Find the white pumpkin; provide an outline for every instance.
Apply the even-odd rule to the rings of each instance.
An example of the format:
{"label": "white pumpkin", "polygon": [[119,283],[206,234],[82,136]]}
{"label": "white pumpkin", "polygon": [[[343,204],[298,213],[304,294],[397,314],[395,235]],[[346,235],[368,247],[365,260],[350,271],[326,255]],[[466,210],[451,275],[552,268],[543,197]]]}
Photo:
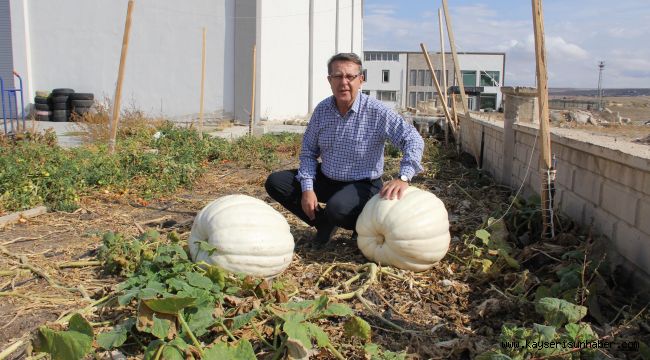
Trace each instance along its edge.
{"label": "white pumpkin", "polygon": [[358,234],[358,247],[367,258],[382,265],[389,265],[404,269],[416,271],[423,271],[429,269],[445,255],[449,247],[450,239],[448,215],[443,202],[432,193],[413,187],[408,187],[400,200],[389,200],[381,198],[378,194],[371,198],[365,206],[356,223],[356,230]]}
{"label": "white pumpkin", "polygon": [[[210,264],[215,264],[229,271],[262,277],[272,277],[278,275],[288,267],[293,257],[294,241],[288,224],[283,215],[261,200],[245,195],[228,195],[211,202],[198,213],[194,221],[189,239],[189,250],[193,261],[197,262],[204,261]],[[200,249],[197,241],[206,241],[217,249],[210,255]]]}

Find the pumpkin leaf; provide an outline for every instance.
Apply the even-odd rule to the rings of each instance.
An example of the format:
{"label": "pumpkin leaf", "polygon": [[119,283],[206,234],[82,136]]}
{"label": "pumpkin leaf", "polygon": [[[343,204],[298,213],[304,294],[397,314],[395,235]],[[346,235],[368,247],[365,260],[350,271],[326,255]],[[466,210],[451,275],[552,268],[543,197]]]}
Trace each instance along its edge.
{"label": "pumpkin leaf", "polygon": [[184,351],[182,351],[176,347],[174,346],[166,345],[162,345],[164,346],[160,359],[171,360],[186,360],[185,356]]}
{"label": "pumpkin leaf", "polygon": [[205,241],[196,241],[195,244],[198,244],[199,250],[205,252],[210,256],[219,250],[215,246]]}
{"label": "pumpkin leaf", "polygon": [[330,344],[329,338],[325,331],[316,325],[312,323],[307,323],[308,330],[310,335],[315,339],[316,339],[317,345],[320,347],[324,347]]}
{"label": "pumpkin leaf", "polygon": [[213,282],[220,286],[222,290],[225,286],[225,281],[226,271],[217,266],[213,265],[209,265],[206,270],[206,274],[205,275]]}
{"label": "pumpkin leaf", "polygon": [[167,319],[159,318],[154,314],[153,317],[153,325],[150,333],[160,339],[164,339],[167,337],[171,327],[171,321]]}
{"label": "pumpkin leaf", "polygon": [[196,299],[192,297],[170,296],[163,298],[145,299],[141,300],[152,310],[156,312],[168,314],[177,314],[181,310],[186,307],[194,305]]}
{"label": "pumpkin leaf", "polygon": [[544,341],[549,341],[553,340],[556,334],[556,328],[552,326],[548,326],[539,324],[533,324],[533,330],[539,334]]}
{"label": "pumpkin leaf", "polygon": [[518,261],[513,258],[507,251],[507,250],[501,248],[499,249],[498,250],[498,255],[503,258],[510,267],[516,270],[520,270],[520,265]]}
{"label": "pumpkin leaf", "polygon": [[330,303],[327,307],[322,313],[325,316],[349,316],[354,314],[354,311],[348,306],[344,304],[338,303]]}
{"label": "pumpkin leaf", "polygon": [[549,297],[540,299],[536,304],[535,307],[536,312],[544,317],[547,322],[551,325],[558,327],[562,326],[567,323],[575,323],[582,319],[587,313],[587,308],[583,306],[573,304],[565,300],[554,298],[547,298]]}
{"label": "pumpkin leaf", "polygon": [[346,336],[351,337],[355,336],[368,341],[371,339],[371,327],[366,321],[361,318],[356,316],[352,316],[344,325],[344,332]]}
{"label": "pumpkin leaf", "polygon": [[475,232],[475,236],[481,240],[485,246],[489,246],[490,244],[490,233],[486,230],[484,229],[480,229]]}
{"label": "pumpkin leaf", "polygon": [[198,273],[194,272],[187,272],[185,275],[185,279],[186,278],[188,283],[193,286],[196,287],[207,290],[211,289],[213,285],[213,283],[211,279]]}
{"label": "pumpkin leaf", "polygon": [[107,332],[98,334],[96,341],[101,348],[108,350],[119,347],[124,344],[128,336],[129,331],[131,331],[135,322],[135,318],[129,318],[124,322],[115,326],[114,328]]}
{"label": "pumpkin leaf", "polygon": [[146,349],[144,353],[144,360],[150,360],[154,359],[156,354],[158,350],[161,346],[165,346],[165,343],[161,340],[157,339],[151,342],[150,342]]}
{"label": "pumpkin leaf", "polygon": [[40,327],[39,332],[40,344],[36,347],[36,351],[50,353],[53,360],[72,360],[81,359],[92,350],[93,332],[92,327],[80,314],[74,314],[69,321],[69,326],[67,331],[60,331],[52,330],[46,327]]}
{"label": "pumpkin leaf", "polygon": [[208,360],[219,360],[223,359],[242,360],[256,360],[256,357],[252,347],[249,341],[244,339],[234,346],[221,342],[216,344],[210,348],[205,350],[203,359]]}
{"label": "pumpkin leaf", "polygon": [[309,329],[305,323],[293,320],[289,320],[284,322],[283,327],[284,332],[288,335],[289,338],[292,338],[300,342],[305,348],[309,349],[312,347],[310,338]]}
{"label": "pumpkin leaf", "polygon": [[504,354],[499,353],[494,351],[489,351],[481,354],[476,357],[476,360],[512,360],[512,358]]}
{"label": "pumpkin leaf", "polygon": [[256,308],[244,314],[239,315],[233,318],[232,325],[230,329],[232,331],[236,330],[240,328],[250,322],[253,318],[259,314],[259,312]]}

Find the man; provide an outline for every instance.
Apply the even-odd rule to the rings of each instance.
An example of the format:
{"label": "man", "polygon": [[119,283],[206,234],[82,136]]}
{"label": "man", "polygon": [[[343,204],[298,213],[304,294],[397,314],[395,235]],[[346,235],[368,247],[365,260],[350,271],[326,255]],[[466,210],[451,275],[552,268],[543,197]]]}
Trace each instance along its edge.
{"label": "man", "polygon": [[[314,247],[321,247],[330,240],[337,227],[354,230],[357,219],[367,201],[379,192],[382,197],[389,199],[400,199],[412,177],[423,170],[421,165],[424,143],[418,132],[399,115],[379,101],[360,92],[363,77],[360,58],[354,53],[339,53],[328,61],[328,79],[333,95],[320,102],[314,111],[303,138],[299,169],[275,172],[268,177],[265,186],[270,196],[308,224],[317,228]],[[384,158],[384,145],[387,138],[402,151],[404,156],[400,164],[400,176],[382,185]],[[326,203],[326,208],[319,207],[319,202]]]}

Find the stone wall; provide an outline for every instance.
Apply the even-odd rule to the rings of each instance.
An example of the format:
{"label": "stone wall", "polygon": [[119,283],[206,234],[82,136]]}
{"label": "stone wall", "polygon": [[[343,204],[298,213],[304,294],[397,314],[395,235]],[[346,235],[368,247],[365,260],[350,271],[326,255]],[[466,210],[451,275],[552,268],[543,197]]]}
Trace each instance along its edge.
{"label": "stone wall", "polygon": [[[646,279],[650,279],[650,147],[569,129],[552,128],[551,133],[551,150],[557,162],[555,209],[563,212],[582,225],[589,226],[596,232],[605,236],[614,248],[626,261],[625,268],[639,274]],[[489,173],[497,180],[515,190],[523,183],[523,197],[540,193],[539,152],[538,124],[514,122],[515,115],[506,108],[505,121],[489,121],[476,118],[463,122],[461,136],[463,150],[475,154],[483,170]]]}

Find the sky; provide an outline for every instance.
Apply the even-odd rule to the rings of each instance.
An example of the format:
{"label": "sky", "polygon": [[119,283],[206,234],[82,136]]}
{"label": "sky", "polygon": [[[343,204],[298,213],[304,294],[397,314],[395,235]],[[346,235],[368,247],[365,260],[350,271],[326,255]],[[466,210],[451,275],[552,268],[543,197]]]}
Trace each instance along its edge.
{"label": "sky", "polygon": [[[549,87],[598,88],[598,63],[604,61],[603,88],[650,88],[650,0],[547,0],[542,1]],[[448,0],[450,14],[457,51],[506,52],[505,86],[535,86],[535,53],[532,18],[532,3],[528,0]],[[364,50],[420,51],[419,43],[424,41],[429,51],[440,51],[438,16],[438,8],[442,8],[442,0],[364,0]],[[449,44],[446,39],[445,50],[450,51]]]}

